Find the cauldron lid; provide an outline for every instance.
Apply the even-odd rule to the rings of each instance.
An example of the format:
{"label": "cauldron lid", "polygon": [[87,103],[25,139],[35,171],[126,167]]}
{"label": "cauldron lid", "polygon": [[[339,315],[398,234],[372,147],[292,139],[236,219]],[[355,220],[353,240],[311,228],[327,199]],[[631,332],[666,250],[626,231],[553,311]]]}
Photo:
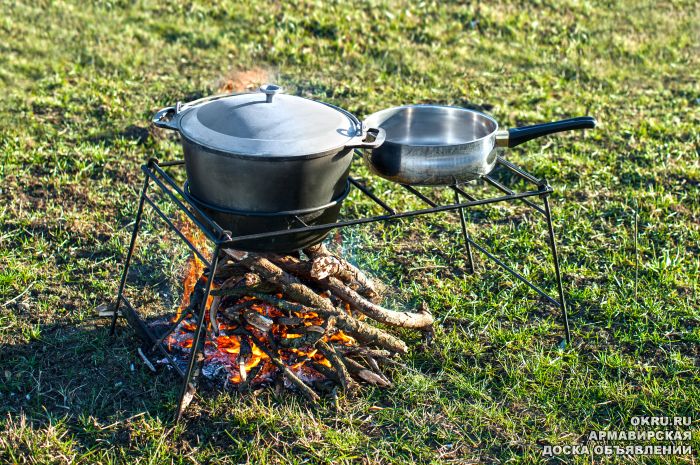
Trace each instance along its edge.
{"label": "cauldron lid", "polygon": [[261,87],[259,92],[236,94],[206,98],[180,106],[178,115],[180,131],[185,138],[209,148],[226,153],[247,156],[291,157],[307,157],[341,149],[354,138],[362,135],[362,125],[355,116],[340,108],[314,100],[282,93],[279,86],[269,84]]}

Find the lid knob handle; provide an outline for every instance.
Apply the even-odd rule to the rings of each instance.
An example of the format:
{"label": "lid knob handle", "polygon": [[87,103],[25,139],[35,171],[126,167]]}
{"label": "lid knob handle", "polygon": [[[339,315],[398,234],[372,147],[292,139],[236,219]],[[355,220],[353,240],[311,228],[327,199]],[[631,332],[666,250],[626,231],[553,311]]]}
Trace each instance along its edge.
{"label": "lid knob handle", "polygon": [[266,103],[272,102],[273,96],[283,91],[283,87],[273,84],[264,84],[258,89],[266,95]]}

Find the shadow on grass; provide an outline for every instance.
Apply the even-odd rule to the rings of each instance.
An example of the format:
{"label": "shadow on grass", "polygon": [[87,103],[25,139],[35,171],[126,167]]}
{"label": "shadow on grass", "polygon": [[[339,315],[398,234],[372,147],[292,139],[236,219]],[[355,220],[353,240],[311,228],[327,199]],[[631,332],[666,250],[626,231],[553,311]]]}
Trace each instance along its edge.
{"label": "shadow on grass", "polygon": [[175,391],[171,388],[176,380],[173,375],[164,370],[155,375],[149,372],[136,355],[137,341],[132,332],[122,328],[114,338],[109,337],[107,325],[83,324],[77,327],[69,327],[61,322],[40,327],[34,339],[29,342],[5,346],[0,366],[5,380],[0,389],[3,398],[0,413],[23,411],[29,417],[90,415],[100,421],[105,421],[125,418],[146,410],[155,415],[167,413],[173,404]]}
{"label": "shadow on grass", "polygon": [[109,131],[101,133],[100,134],[89,139],[90,142],[97,144],[114,145],[116,140],[119,139],[135,142],[140,145],[145,144],[151,139],[153,138],[156,133],[152,127],[143,125],[134,125],[132,124],[119,131]]}
{"label": "shadow on grass", "polygon": [[[371,454],[373,441],[390,441],[412,430],[428,431],[431,435],[426,444],[439,444],[436,431],[430,424],[436,418],[442,418],[440,405],[425,406],[420,395],[397,401],[392,392],[368,388],[353,399],[341,398],[339,408],[327,397],[312,406],[297,393],[287,392],[277,396],[270,388],[243,395],[201,383],[200,396],[188,409],[181,427],[173,428],[172,418],[179,388],[179,377],[163,367],[155,375],[145,367],[137,355],[138,341],[133,331],[121,323],[115,338],[108,336],[108,321],[102,319],[71,328],[58,324],[43,326],[33,341],[6,346],[0,361],[0,373],[4,378],[0,390],[0,414],[11,434],[3,447],[10,447],[19,457],[37,457],[37,446],[54,455],[67,448],[83,457],[115,454],[135,459],[157,454],[162,441],[173,456],[203,450],[225,452],[243,462],[251,453],[252,448],[273,448],[287,454],[314,456],[306,441],[327,447],[326,433],[333,439],[335,429],[344,428],[378,409],[387,408],[382,426],[359,424],[362,434],[352,446]],[[441,363],[426,356],[419,359],[422,374],[442,372]],[[404,410],[395,410],[398,405],[431,410],[415,417],[403,414]],[[42,436],[54,442],[40,445]],[[0,461],[7,450],[0,450]]]}
{"label": "shadow on grass", "polygon": [[[5,345],[0,362],[0,374],[4,382],[0,385],[0,415],[24,414],[27,418],[41,425],[54,418],[69,418],[71,422],[81,422],[88,417],[98,425],[124,421],[145,412],[165,423],[171,423],[182,379],[168,366],[157,365],[157,373],[151,372],[138,355],[137,350],[141,342],[125,320],[121,318],[115,337],[109,336],[109,319],[101,318],[72,327],[60,322],[39,327],[30,341]],[[251,394],[239,394],[235,391],[226,390],[203,378],[198,392],[202,397],[195,400],[186,415],[194,424],[203,424],[201,416],[220,422],[225,421],[225,408],[214,407],[215,413],[210,410],[220,396],[226,399],[234,398],[237,410],[261,402],[270,408],[298,406],[315,410],[321,421],[332,411],[326,408],[333,402],[329,399],[323,399],[316,409],[295,392],[287,391],[281,396],[275,395],[267,387]],[[440,371],[442,363],[427,356],[419,358],[423,372],[428,373]],[[360,395],[359,404],[363,399],[381,402],[384,394],[379,392],[379,399],[369,391]],[[154,360],[158,357],[151,354],[150,359]]]}

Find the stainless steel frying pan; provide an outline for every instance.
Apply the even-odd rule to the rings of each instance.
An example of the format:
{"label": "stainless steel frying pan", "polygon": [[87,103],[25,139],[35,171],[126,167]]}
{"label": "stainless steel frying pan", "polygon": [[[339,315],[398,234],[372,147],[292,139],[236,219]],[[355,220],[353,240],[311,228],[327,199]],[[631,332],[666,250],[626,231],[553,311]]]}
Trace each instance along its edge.
{"label": "stainless steel frying pan", "polygon": [[363,121],[366,126],[383,128],[386,133],[385,143],[381,147],[364,151],[364,158],[371,171],[380,176],[399,183],[414,185],[453,185],[469,181],[489,173],[496,163],[496,147],[514,147],[532,139],[557,132],[578,129],[595,128],[596,120],[589,116],[499,131],[497,121],[488,115],[472,110],[456,107],[432,105],[410,105],[386,109],[371,115]]}

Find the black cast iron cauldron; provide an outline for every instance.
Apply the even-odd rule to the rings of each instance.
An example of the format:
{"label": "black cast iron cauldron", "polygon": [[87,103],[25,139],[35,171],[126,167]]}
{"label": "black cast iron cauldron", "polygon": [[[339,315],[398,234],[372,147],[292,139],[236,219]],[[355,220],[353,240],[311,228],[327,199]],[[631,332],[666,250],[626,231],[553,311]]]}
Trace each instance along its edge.
{"label": "black cast iron cauldron", "polygon": [[[384,129],[367,128],[353,115],[343,109],[317,101],[281,93],[281,87],[267,84],[257,92],[210,97],[158,111],[153,119],[154,126],[179,131],[184,154],[190,197],[201,204],[207,213],[217,217],[219,224],[235,236],[272,231],[289,224],[289,215],[280,212],[301,211],[309,220],[308,225],[335,221],[343,199],[354,148],[376,149],[384,142]],[[246,242],[242,248],[280,252],[298,249],[321,241],[327,233],[316,233],[312,236],[292,238],[280,250],[281,239]],[[314,218],[307,216],[319,211],[324,213]]]}
{"label": "black cast iron cauldron", "polygon": [[[350,183],[346,181],[346,186],[341,195],[325,205],[309,209],[272,213],[241,211],[218,207],[203,202],[192,196],[188,182],[185,183],[184,191],[189,200],[199,208],[224,229],[233,232],[238,236],[291,229],[312,225],[333,223],[337,220],[342,203],[350,192]],[[329,230],[301,232],[260,239],[252,239],[236,242],[235,249],[259,252],[272,252],[287,253],[311,246],[323,241],[330,231]]]}

